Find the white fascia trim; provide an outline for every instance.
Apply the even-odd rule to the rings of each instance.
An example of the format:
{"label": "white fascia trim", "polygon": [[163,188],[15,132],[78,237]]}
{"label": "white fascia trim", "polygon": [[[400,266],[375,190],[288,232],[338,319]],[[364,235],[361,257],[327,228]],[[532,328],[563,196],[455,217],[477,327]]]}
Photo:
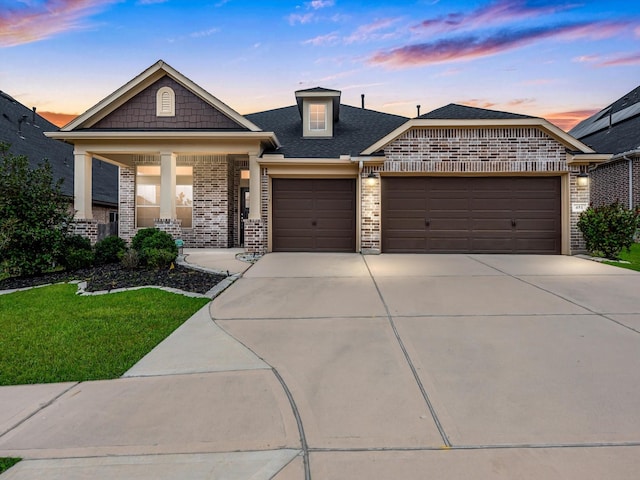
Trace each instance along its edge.
{"label": "white fascia trim", "polygon": [[570,165],[583,164],[598,164],[607,162],[611,160],[613,156],[612,154],[583,153],[579,153],[575,154],[571,154],[571,157],[568,162]]}
{"label": "white fascia trim", "polygon": [[483,128],[498,127],[538,127],[544,130],[566,146],[585,153],[595,153],[592,149],[554,125],[547,121],[541,118],[528,118],[526,119],[486,120],[479,119],[475,120],[441,119],[411,119],[363,151],[360,155],[371,155],[380,150],[404,133],[412,128],[421,127],[443,127],[470,128],[479,127]]}
{"label": "white fascia trim", "polygon": [[353,162],[349,159],[325,158],[286,158],[281,155],[265,155],[257,159],[260,164],[269,165],[298,165],[302,166],[309,165],[351,165]]}
{"label": "white fascia trim", "polygon": [[622,159],[626,157],[631,157],[640,156],[640,149],[634,149],[629,151],[618,153],[611,157],[611,161]]}
{"label": "white fascia trim", "polygon": [[160,60],[85,112],[60,129],[63,131],[71,131],[81,126],[89,127],[113,111],[162,76],[161,71],[166,74],[242,126],[254,132],[262,131],[259,127],[228,106],[163,61]]}
{"label": "white fascia trim", "polygon": [[156,140],[161,139],[172,140],[205,139],[228,140],[261,140],[268,141],[275,147],[280,147],[280,143],[274,132],[263,132],[265,131],[251,132],[195,131],[186,131],[184,132],[176,131],[97,131],[74,131],[68,132],[64,131],[44,132],[47,137],[66,141],[77,140]]}

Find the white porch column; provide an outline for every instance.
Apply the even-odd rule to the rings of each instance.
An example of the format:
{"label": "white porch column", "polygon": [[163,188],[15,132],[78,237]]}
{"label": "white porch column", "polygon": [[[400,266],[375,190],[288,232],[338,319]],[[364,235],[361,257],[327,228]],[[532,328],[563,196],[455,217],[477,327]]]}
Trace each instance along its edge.
{"label": "white porch column", "polygon": [[89,219],[93,219],[92,210],[92,156],[85,152],[80,152],[74,151],[74,202],[75,218],[79,220]]}
{"label": "white porch column", "polygon": [[175,194],[176,192],[176,154],[171,152],[161,152],[160,158],[161,164],[160,208],[160,219],[177,219]]}
{"label": "white porch column", "polygon": [[261,177],[260,166],[258,162],[258,156],[250,153],[249,158],[250,181],[249,184],[250,199],[249,212],[249,219],[261,219]]}

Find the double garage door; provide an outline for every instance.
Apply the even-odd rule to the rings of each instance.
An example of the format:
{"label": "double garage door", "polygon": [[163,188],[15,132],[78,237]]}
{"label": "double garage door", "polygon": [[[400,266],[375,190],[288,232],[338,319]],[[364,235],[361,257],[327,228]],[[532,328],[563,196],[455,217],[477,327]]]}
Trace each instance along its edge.
{"label": "double garage door", "polygon": [[[518,253],[559,254],[561,250],[561,188],[560,177],[383,177],[381,181],[382,213],[382,253]],[[356,248],[356,184],[354,179],[272,179],[272,251],[309,251],[354,252]]]}
{"label": "double garage door", "polygon": [[561,177],[392,177],[382,179],[382,251],[389,253],[423,252],[427,253],[512,253],[561,254]]}

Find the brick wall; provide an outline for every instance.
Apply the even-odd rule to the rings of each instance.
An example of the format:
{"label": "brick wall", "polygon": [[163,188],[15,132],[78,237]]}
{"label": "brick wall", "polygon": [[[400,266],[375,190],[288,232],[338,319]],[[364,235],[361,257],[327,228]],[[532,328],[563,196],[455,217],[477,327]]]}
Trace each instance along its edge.
{"label": "brick wall", "polygon": [[[461,172],[470,171],[522,171],[556,170],[566,161],[565,146],[536,128],[416,128],[406,132],[385,148],[385,154],[388,160],[384,170],[392,169],[395,162],[422,164],[423,171]],[[494,166],[495,170],[477,164],[486,162]]]}
{"label": "brick wall", "polygon": [[[166,75],[95,124],[92,128],[101,129],[176,129],[233,129],[244,128]],[[156,94],[159,88],[166,86],[172,88],[175,94],[175,117],[157,117],[156,112]]]}
{"label": "brick wall", "polygon": [[367,178],[372,169],[366,167],[360,175],[361,189],[361,251],[364,253],[380,253],[381,249],[381,192],[380,194],[381,183],[379,177],[373,185],[368,185]]}
{"label": "brick wall", "polygon": [[629,195],[629,168],[628,161],[624,160],[620,160],[599,166],[590,173],[591,193],[590,201],[595,206],[600,206],[610,204],[617,201],[628,207]]}
{"label": "brick wall", "polygon": [[[533,173],[551,172],[561,174],[569,171],[564,146],[541,130],[533,127],[520,128],[415,128],[405,133],[385,148],[384,172],[401,172],[458,174],[463,173]],[[380,240],[375,235],[375,226],[380,216],[379,195],[363,184],[362,248],[380,248]],[[581,232],[577,228],[578,214],[570,213],[570,245],[572,253],[584,250],[584,243]],[[579,169],[570,173],[570,203],[580,202],[589,203],[589,189],[577,188],[576,179]]]}
{"label": "brick wall", "polygon": [[126,241],[130,242],[136,232],[135,223],[135,167],[127,167],[121,166],[119,170],[119,227],[118,225],[119,236]]}
{"label": "brick wall", "polygon": [[262,254],[266,253],[268,245],[268,210],[270,193],[269,188],[269,183],[268,170],[265,168],[261,168],[261,219],[247,219],[244,224],[245,228],[245,240],[244,247],[247,252]]}
{"label": "brick wall", "polygon": [[[193,207],[193,227],[177,229],[175,221],[171,225],[159,226],[164,229],[169,229],[173,237],[184,239],[185,247],[198,248],[210,247],[215,248],[226,248],[233,245],[235,234],[231,220],[234,209],[230,205],[234,197],[232,188],[234,184],[235,167],[228,164],[228,158],[222,155],[202,156],[178,156],[176,164],[193,167],[194,202]],[[120,217],[119,232],[123,239],[130,241],[137,231],[135,224],[135,167],[127,168],[122,167],[120,171]],[[135,165],[160,165],[159,156],[138,156],[135,161]]]}
{"label": "brick wall", "polygon": [[98,221],[93,219],[83,219],[81,220],[74,220],[71,227],[72,232],[76,235],[80,235],[89,239],[93,246],[97,241],[98,235]]}
{"label": "brick wall", "polygon": [[[583,203],[588,204],[590,197],[590,187],[579,187],[577,184],[577,178],[580,171],[580,167],[573,167],[569,175],[569,183],[571,203]],[[571,208],[570,213],[570,245],[571,253],[573,254],[586,252],[586,248],[583,236],[577,226],[580,214],[579,212],[573,212]]]}

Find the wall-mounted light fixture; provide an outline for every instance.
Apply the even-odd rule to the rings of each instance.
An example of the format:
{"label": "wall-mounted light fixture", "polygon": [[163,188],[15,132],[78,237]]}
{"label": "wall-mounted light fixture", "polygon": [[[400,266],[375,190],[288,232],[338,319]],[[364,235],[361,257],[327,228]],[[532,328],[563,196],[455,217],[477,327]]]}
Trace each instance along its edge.
{"label": "wall-mounted light fixture", "polygon": [[578,174],[577,179],[577,186],[580,187],[587,187],[589,184],[589,177],[588,173],[582,171]]}
{"label": "wall-mounted light fixture", "polygon": [[374,186],[377,182],[377,177],[375,173],[374,172],[370,172],[366,178],[366,184],[369,186]]}

